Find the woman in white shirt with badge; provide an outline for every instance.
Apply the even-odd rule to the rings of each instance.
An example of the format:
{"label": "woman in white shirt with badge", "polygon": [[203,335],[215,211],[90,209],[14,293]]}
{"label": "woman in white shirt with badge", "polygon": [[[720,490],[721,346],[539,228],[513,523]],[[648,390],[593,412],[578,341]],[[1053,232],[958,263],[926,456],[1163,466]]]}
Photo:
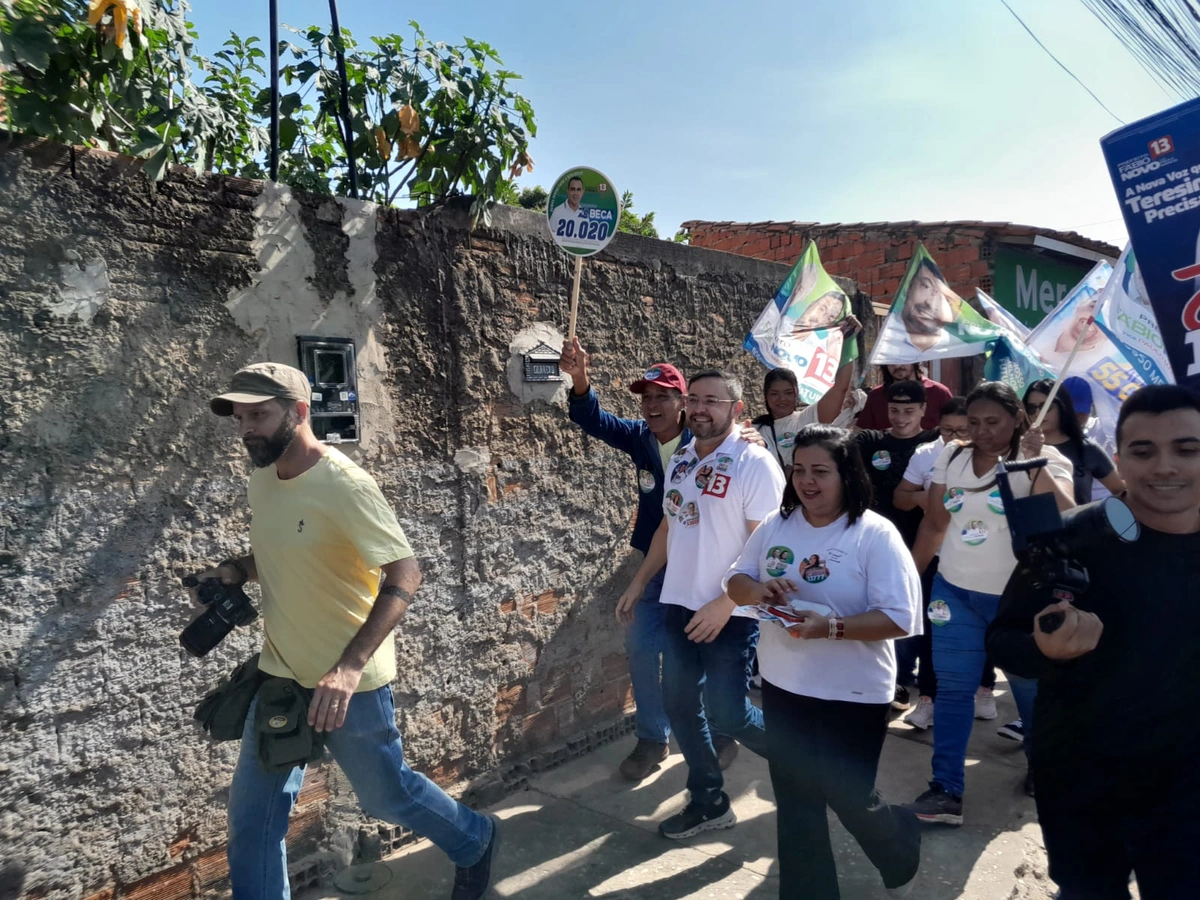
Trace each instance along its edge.
{"label": "woman in white shirt with badge", "polygon": [[777,805],[780,896],[832,900],[839,897],[836,868],[830,842],[826,809],[831,807],[880,871],[887,888],[899,888],[914,879],[919,864],[920,830],[910,810],[884,803],[875,788],[876,772],[886,732],[896,673],[894,640],[920,631],[921,591],[917,571],[898,531],[887,519],[870,510],[871,485],[847,431],[832,426],[810,425],[797,433],[792,458],[793,469],[780,508],[757,528],[725,580],[726,593],[739,605],[787,606],[804,621],[791,629],[763,622],[758,647],[769,767]]}
{"label": "woman in white shirt with badge", "polygon": [[[921,572],[938,553],[940,566],[932,584],[928,616],[932,626],[933,664],[937,679],[937,712],[934,722],[934,749],[930,787],[910,805],[922,822],[961,825],[966,751],[974,719],[974,699],[986,658],[985,633],[997,612],[1000,596],[1017,563],[996,477],[996,461],[1047,457],[1047,467],[1011,475],[1010,482],[1015,499],[1046,493],[1053,494],[1062,511],[1074,506],[1072,470],[1066,459],[1045,444],[1040,429],[1032,429],[1021,399],[1011,387],[999,382],[983,382],[966,398],[970,441],[948,443],[936,463],[913,556]],[[1036,681],[1007,676],[1027,735],[1031,727]],[[1026,775],[1026,791],[1032,792],[1032,780]]]}

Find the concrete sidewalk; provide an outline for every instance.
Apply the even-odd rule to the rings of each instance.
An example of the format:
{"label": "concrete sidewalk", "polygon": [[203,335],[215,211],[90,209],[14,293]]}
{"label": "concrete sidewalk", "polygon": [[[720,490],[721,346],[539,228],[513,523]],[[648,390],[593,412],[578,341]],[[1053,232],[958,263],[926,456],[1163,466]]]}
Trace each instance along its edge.
{"label": "concrete sidewalk", "polygon": [[[705,833],[679,843],[659,837],[656,824],[684,807],[686,766],[675,751],[660,770],[641,784],[630,785],[615,770],[634,742],[630,737],[533,779],[529,790],[512,795],[491,809],[503,822],[504,832],[497,861],[494,896],[547,900],[586,898],[677,900],[684,898],[773,900],[779,896],[774,799],[765,761],[744,749],[726,774],[726,787],[740,820],[732,830]],[[922,868],[910,896],[915,900],[1012,900],[1053,898],[1033,802],[1022,794],[1025,761],[1019,745],[996,735],[997,726],[1017,716],[1003,681],[997,688],[999,719],[976,723],[967,761],[966,825],[958,829],[932,826],[924,831]],[[931,734],[916,731],[896,719],[885,745],[877,784],[889,802],[908,802],[925,789],[930,770]],[[392,877],[385,887],[367,896],[374,898],[449,898],[454,867],[438,849],[423,840],[386,861]],[[870,900],[886,896],[877,873],[855,842],[831,814],[831,828],[844,900]],[[348,897],[333,890],[306,892],[300,900]]]}

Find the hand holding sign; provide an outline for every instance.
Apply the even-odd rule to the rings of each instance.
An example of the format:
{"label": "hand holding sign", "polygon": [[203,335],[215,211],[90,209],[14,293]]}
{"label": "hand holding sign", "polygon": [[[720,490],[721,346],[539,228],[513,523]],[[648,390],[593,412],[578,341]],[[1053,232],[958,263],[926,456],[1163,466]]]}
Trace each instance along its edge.
{"label": "hand holding sign", "polygon": [[597,170],[578,166],[562,174],[556,181],[550,192],[547,208],[548,224],[552,238],[565,251],[575,256],[568,336],[568,340],[574,337],[583,257],[593,255],[604,249],[615,236],[621,213],[619,193],[608,178]]}

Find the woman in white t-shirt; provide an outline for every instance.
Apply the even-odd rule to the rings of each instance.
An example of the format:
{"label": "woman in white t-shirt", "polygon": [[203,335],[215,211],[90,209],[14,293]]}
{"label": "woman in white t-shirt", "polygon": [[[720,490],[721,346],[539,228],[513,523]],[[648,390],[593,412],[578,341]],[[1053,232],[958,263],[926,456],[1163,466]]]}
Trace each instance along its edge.
{"label": "woman in white t-shirt", "polygon": [[[1047,457],[1047,467],[1010,475],[1010,484],[1016,500],[1035,494],[1052,494],[1063,511],[1074,506],[1071,468],[1066,459],[1044,443],[1040,430],[1032,429],[1020,398],[1010,386],[999,382],[983,382],[966,398],[970,442],[950,442],[940,454],[928,492],[925,514],[913,552],[917,568],[923,572],[936,553],[940,559],[932,586],[928,617],[932,625],[933,664],[937,679],[937,713],[934,723],[933,775],[929,789],[910,806],[921,821],[961,825],[966,750],[974,718],[974,699],[986,658],[985,632],[997,612],[1000,597],[1016,563],[996,476],[996,461]],[[1026,733],[1031,727],[1036,682],[1007,675]],[[1026,791],[1032,791],[1032,780],[1027,776]]]}
{"label": "woman in white t-shirt", "polygon": [[828,832],[826,806],[832,808],[878,868],[888,888],[910,883],[919,865],[920,828],[910,810],[884,803],[875,788],[876,771],[886,732],[896,673],[894,640],[920,631],[920,584],[911,556],[894,524],[870,510],[871,484],[845,429],[813,424],[797,433],[791,461],[793,468],[779,511],[760,523],[725,580],[726,593],[739,605],[786,605],[804,621],[786,631],[782,625],[762,623],[758,648],[769,766],[777,807],[780,897],[838,898],[837,874]]}
{"label": "woman in white t-shirt", "polygon": [[[796,434],[808,424],[829,423],[841,426],[851,424],[866,401],[866,395],[862,391],[849,389],[854,363],[848,363],[839,369],[833,386],[814,404],[797,411],[799,386],[796,374],[789,369],[780,367],[770,370],[765,377],[763,389],[767,413],[750,422],[763,438],[766,447],[786,474],[790,465],[790,455]],[[857,320],[852,317],[853,325],[857,328]]]}

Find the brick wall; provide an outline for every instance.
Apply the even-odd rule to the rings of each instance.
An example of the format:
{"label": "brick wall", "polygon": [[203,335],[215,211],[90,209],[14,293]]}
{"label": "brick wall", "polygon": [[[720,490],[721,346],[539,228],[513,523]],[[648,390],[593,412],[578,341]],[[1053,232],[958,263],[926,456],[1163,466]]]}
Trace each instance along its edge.
{"label": "brick wall", "polygon": [[[963,298],[974,298],[976,287],[991,291],[990,239],[987,228],[963,225],[923,226],[911,223],[883,223],[860,226],[827,226],[796,223],[690,223],[688,229],[690,245],[793,265],[810,240],[815,241],[824,267],[832,275],[852,279],[878,309],[892,302],[919,242],[923,242],[939,266],[950,287]],[[965,391],[982,377],[982,356],[942,361],[940,378],[954,394]]]}

